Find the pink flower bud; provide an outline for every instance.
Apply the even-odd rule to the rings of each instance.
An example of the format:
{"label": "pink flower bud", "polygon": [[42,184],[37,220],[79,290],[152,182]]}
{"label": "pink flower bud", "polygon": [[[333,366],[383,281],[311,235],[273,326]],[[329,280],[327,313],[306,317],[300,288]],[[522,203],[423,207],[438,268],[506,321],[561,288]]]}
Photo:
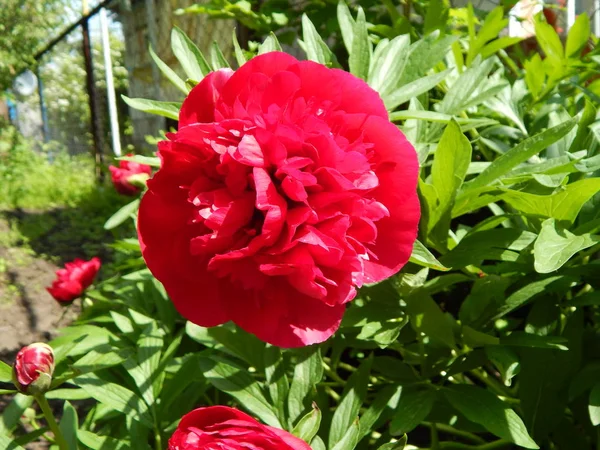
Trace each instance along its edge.
{"label": "pink flower bud", "polygon": [[13,381],[17,389],[22,393],[32,395],[44,393],[50,388],[54,367],[54,356],[52,348],[48,345],[44,343],[33,343],[21,349],[17,354],[13,368]]}

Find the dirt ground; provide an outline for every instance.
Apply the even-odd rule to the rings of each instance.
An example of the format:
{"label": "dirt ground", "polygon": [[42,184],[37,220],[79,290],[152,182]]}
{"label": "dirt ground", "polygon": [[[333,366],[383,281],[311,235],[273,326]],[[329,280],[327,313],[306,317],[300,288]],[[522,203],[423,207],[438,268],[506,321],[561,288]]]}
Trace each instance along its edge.
{"label": "dirt ground", "polygon": [[[16,351],[23,346],[36,341],[47,341],[54,337],[58,328],[67,324],[74,316],[74,311],[64,311],[64,307],[58,304],[44,288],[53,282],[58,267],[44,259],[39,257],[27,247],[7,245],[8,239],[0,239],[0,358],[9,363]],[[11,231],[8,223],[0,218],[0,238],[10,236]]]}

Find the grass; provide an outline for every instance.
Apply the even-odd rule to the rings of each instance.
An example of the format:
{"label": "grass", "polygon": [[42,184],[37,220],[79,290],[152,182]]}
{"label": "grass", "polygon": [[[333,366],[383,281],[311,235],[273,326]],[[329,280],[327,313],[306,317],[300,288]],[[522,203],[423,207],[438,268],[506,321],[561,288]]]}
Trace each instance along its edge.
{"label": "grass", "polygon": [[33,145],[18,134],[14,128],[0,125],[0,217],[5,223],[0,234],[0,246],[9,247],[17,246],[59,263],[79,257],[103,256],[110,259],[109,250],[105,244],[124,234],[131,235],[133,231],[132,226],[123,226],[114,231],[105,231],[103,225],[112,214],[132,199],[119,196],[110,184],[98,185],[94,175],[94,163],[91,155],[70,156],[64,151],[56,150],[51,153],[34,150]]}

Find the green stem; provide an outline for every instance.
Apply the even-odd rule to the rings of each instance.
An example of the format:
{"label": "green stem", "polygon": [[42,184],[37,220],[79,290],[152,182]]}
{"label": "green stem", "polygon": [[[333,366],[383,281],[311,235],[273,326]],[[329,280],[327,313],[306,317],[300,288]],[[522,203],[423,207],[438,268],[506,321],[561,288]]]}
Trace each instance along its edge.
{"label": "green stem", "polygon": [[162,440],[161,436],[160,431],[159,429],[155,428],[155,446],[156,450],[162,450]]}
{"label": "green stem", "polygon": [[[451,434],[458,437],[468,440],[478,445],[485,444],[485,440],[474,434],[466,431],[460,430],[448,425],[441,423],[437,423],[436,426],[439,431],[447,434]],[[423,422],[422,425],[429,427],[433,426],[433,424],[429,422]]]}
{"label": "green stem", "polygon": [[[477,445],[471,445],[454,442],[442,442],[438,445],[440,450],[493,450],[502,448],[507,446],[512,445],[512,442],[505,440],[501,439],[493,442]],[[435,450],[432,448],[428,449],[421,449],[424,450]]]}
{"label": "green stem", "polygon": [[431,444],[431,450],[439,450],[440,448],[439,437],[437,427],[435,422],[433,423],[432,423],[430,428]]}
{"label": "green stem", "polygon": [[47,400],[43,394],[34,396],[42,411],[50,429],[54,435],[55,440],[60,450],[69,450],[68,445],[64,437],[61,432],[59,427],[54,417],[53,413]]}

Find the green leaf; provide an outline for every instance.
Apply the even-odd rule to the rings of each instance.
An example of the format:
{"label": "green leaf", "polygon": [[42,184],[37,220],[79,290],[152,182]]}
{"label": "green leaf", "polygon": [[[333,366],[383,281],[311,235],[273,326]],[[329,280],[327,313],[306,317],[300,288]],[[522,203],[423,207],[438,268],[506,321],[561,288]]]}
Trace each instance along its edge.
{"label": "green leaf", "polygon": [[148,165],[152,167],[160,167],[160,157],[151,157],[140,155],[134,155],[132,156],[126,156],[115,158],[117,160],[122,161],[120,160],[129,161],[136,162],[136,163]]}
{"label": "green leaf", "polygon": [[568,58],[577,58],[590,39],[590,21],[588,16],[585,12],[579,15],[578,15],[574,23],[568,32],[565,50],[565,56]]}
{"label": "green leaf", "polygon": [[78,440],[77,436],[78,434],[78,419],[77,412],[73,406],[66,400],[64,403],[62,416],[59,425],[60,430],[68,445],[68,450],[77,450],[78,448],[77,444]]}
{"label": "green leaf", "polygon": [[366,411],[362,415],[359,421],[360,434],[359,435],[359,440],[368,435],[372,430],[375,424],[386,410],[396,406],[400,398],[402,390],[402,386],[386,386],[379,391]]}
{"label": "green leaf", "polygon": [[556,349],[565,351],[569,349],[564,344],[568,342],[567,339],[557,336],[543,336],[517,331],[513,331],[510,335],[500,338],[500,344],[504,346],[530,347],[539,348]]}
{"label": "green leaf", "polygon": [[2,361],[0,361],[0,382],[11,383],[12,381],[12,375],[13,371],[11,366]]}
{"label": "green leaf", "polygon": [[578,236],[561,227],[557,226],[555,219],[551,218],[544,221],[539,235],[534,245],[535,269],[538,273],[548,273],[557,270],[561,267],[574,255],[580,251],[590,247],[600,241],[600,237],[590,235],[586,234]]}
{"label": "green leaf", "polygon": [[74,383],[86,391],[88,394],[99,402],[115,410],[130,416],[139,421],[146,426],[152,428],[152,423],[147,406],[142,399],[133,392],[126,388],[116,384],[105,381],[92,374],[78,377],[73,380]]}
{"label": "green leaf", "polygon": [[501,346],[488,346],[484,348],[488,358],[496,368],[502,377],[503,382],[507,386],[511,386],[512,380],[520,371],[520,362],[516,353],[509,348]]}
{"label": "green leaf", "polygon": [[435,205],[428,205],[429,210],[427,226],[428,231],[433,230],[439,222],[439,234],[443,240],[447,235],[452,207],[457,193],[463,182],[471,160],[472,149],[469,141],[462,133],[456,121],[452,120],[446,128],[437,147],[431,171],[432,185],[437,194],[437,201]]}
{"label": "green leaf", "polygon": [[20,446],[14,441],[7,436],[5,435],[1,435],[0,433],[0,450],[25,450],[24,448]]}
{"label": "green leaf", "polygon": [[[464,131],[466,127],[470,125],[470,128],[481,127],[497,124],[497,120],[488,119],[455,117],[451,115],[430,111],[410,109],[390,113],[390,120],[395,121],[413,119],[447,124],[451,121],[454,120],[461,125],[461,130]],[[488,166],[491,163],[487,163]]]}
{"label": "green leaf", "polygon": [[123,100],[131,107],[138,110],[152,114],[166,117],[177,121],[179,117],[179,111],[181,107],[181,104],[176,102],[167,102],[151,100],[139,98],[129,98],[123,95],[121,96]]}
{"label": "green leaf", "polygon": [[445,29],[449,14],[449,9],[447,4],[442,0],[430,0],[424,18],[423,33],[428,34],[436,30],[445,30]]}
{"label": "green leaf", "polygon": [[50,400],[51,399],[66,400],[83,400],[91,398],[91,397],[87,392],[82,389],[76,388],[66,388],[62,389],[54,389],[46,393],[46,398]]}
{"label": "green leaf", "polygon": [[0,436],[8,434],[17,424],[25,410],[33,404],[33,397],[24,395],[19,393],[14,396],[8,406],[4,407],[0,421]]}
{"label": "green leaf", "polygon": [[479,87],[488,80],[487,76],[492,69],[494,65],[493,59],[488,59],[481,62],[475,62],[472,67],[466,70],[456,79],[443,99],[440,103],[439,111],[448,114],[458,114],[464,110],[466,104],[470,102],[471,97]]}
{"label": "green leaf", "polygon": [[78,375],[83,375],[83,374],[100,370],[120,364],[128,358],[131,353],[131,349],[119,349],[109,344],[102,344],[86,353],[72,365]]}
{"label": "green leaf", "polygon": [[350,54],[352,50],[354,31],[355,21],[352,16],[349,9],[344,0],[339,0],[337,7],[337,16],[344,44],[347,50],[348,54]]}
{"label": "green leaf", "polygon": [[[186,95],[188,94],[190,90],[183,79],[158,57],[150,45],[149,50],[151,57],[160,70],[169,80],[174,86]],[[137,109],[141,109],[135,106],[129,105]],[[125,100],[127,103],[126,97],[122,96]]]}
{"label": "green leaf", "polygon": [[415,97],[431,90],[447,77],[449,73],[448,71],[444,71],[419,78],[383,96],[384,103],[387,109],[391,110]]}
{"label": "green leaf", "polygon": [[289,392],[288,403],[289,418],[292,423],[297,420],[305,409],[304,403],[305,399],[321,379],[323,375],[323,363],[319,347],[315,346],[293,351],[299,357],[294,367],[294,372]]}
{"label": "green leaf", "polygon": [[480,424],[487,430],[500,438],[508,440],[526,448],[535,449],[540,448],[529,435],[523,421],[516,413],[489,391],[478,387],[465,385],[451,385],[442,391],[449,403],[471,421]]}
{"label": "green leaf", "polygon": [[552,292],[556,292],[561,294],[568,290],[572,282],[576,280],[572,277],[564,276],[553,276],[537,280],[532,282],[519,289],[508,296],[503,304],[497,308],[496,312],[490,320],[495,320],[502,317],[512,311],[532,301],[540,295],[547,295]]}
{"label": "green leaf", "polygon": [[276,51],[282,51],[282,49],[277,38],[273,32],[271,32],[260,46],[259,45],[258,52],[259,55],[265,53]]}
{"label": "green leaf", "polygon": [[350,424],[350,426],[345,431],[345,433],[342,438],[334,447],[329,447],[333,450],[354,450],[358,442],[359,431],[359,427],[358,420],[356,420]]}
{"label": "green leaf", "polygon": [[418,293],[407,298],[407,311],[411,318],[410,323],[417,333],[423,333],[432,339],[437,345],[445,347],[456,348],[456,346],[453,329],[453,325],[451,317],[444,314],[434,300],[428,295]]}
{"label": "green leaf", "polygon": [[211,58],[211,63],[214,70],[225,68],[231,68],[229,63],[222,52],[217,42],[213,41],[211,48],[210,54]]}
{"label": "green leaf", "polygon": [[478,265],[484,260],[510,260],[514,259],[505,255],[513,255],[518,258],[518,252],[522,250],[532,243],[538,237],[533,233],[513,228],[495,228],[495,229],[479,231],[468,235],[461,240],[457,246],[440,259],[443,264],[448,267],[458,268],[470,265]]}
{"label": "green leaf", "polygon": [[303,40],[306,47],[306,52],[308,59],[325,65],[329,65],[334,61],[334,57],[328,46],[327,46],[306,14],[302,14],[302,18]]}
{"label": "green leaf", "polygon": [[93,450],[129,450],[130,448],[129,443],[121,439],[117,439],[106,436],[101,436],[86,430],[78,430],[78,438],[81,443]]}
{"label": "green leaf", "polygon": [[[563,47],[560,38],[554,28],[549,24],[536,17],[535,24],[535,36],[546,57],[550,60],[555,69],[557,69],[561,66],[563,58]],[[561,75],[558,72],[557,77]]]}
{"label": "green leaf", "polygon": [[224,360],[215,356],[210,358],[202,356],[199,360],[200,367],[206,379],[219,390],[226,392],[238,400],[243,406],[261,419],[261,420],[272,427],[283,428],[274,410],[274,408],[265,397],[259,384],[248,372],[232,365]]}
{"label": "green leaf", "polygon": [[137,343],[137,354],[126,360],[123,365],[134,380],[144,401],[150,407],[154,404],[160,391],[160,383],[162,372],[160,365],[162,349],[164,344],[162,334],[154,322],[145,327]]}
{"label": "green leaf", "polygon": [[234,29],[232,33],[232,38],[236,60],[238,64],[240,67],[247,62],[246,56],[244,54],[243,50],[242,50],[238,41],[237,36],[236,29]]}
{"label": "green leaf", "polygon": [[369,376],[373,360],[372,355],[362,362],[358,369],[349,379],[345,387],[341,402],[340,402],[333,415],[330,430],[328,447],[333,448],[342,440],[347,432],[357,420],[360,409],[366,398]]}
{"label": "green leaf", "polygon": [[313,408],[310,412],[300,419],[292,431],[292,434],[306,442],[311,442],[317,433],[319,429],[321,421],[321,412],[315,403],[313,403]]}
{"label": "green leaf", "polygon": [[519,164],[524,162],[564,136],[576,125],[578,119],[574,118],[529,138],[521,142],[516,146],[492,162],[492,164],[473,180],[465,184],[465,188],[462,195],[471,190],[488,185],[507,173]]}
{"label": "green leaf", "polygon": [[369,33],[367,29],[367,23],[363,9],[359,6],[355,24],[354,25],[354,36],[352,39],[352,50],[348,59],[348,64],[350,67],[350,73],[364,80],[368,79],[371,56],[371,41],[369,41]]}
{"label": "green leaf", "polygon": [[522,213],[528,215],[547,218],[553,218],[559,221],[563,221],[565,225],[569,225],[573,223],[584,204],[600,190],[600,178],[589,178],[580,180],[560,188],[551,195],[539,195],[506,189],[502,198],[513,207]]}
{"label": "green leaf", "polygon": [[171,33],[171,45],[174,54],[180,63],[186,74],[189,78],[195,81],[200,81],[211,72],[211,68],[199,49],[180,28],[174,26]]}
{"label": "green leaf", "polygon": [[109,230],[115,228],[129,219],[135,217],[140,203],[140,199],[135,199],[135,200],[127,204],[122,207],[112,216],[108,219],[104,225],[104,229]]}
{"label": "green leaf", "polygon": [[[285,423],[286,418],[285,409],[285,402],[289,393],[289,384],[285,369],[281,351],[278,347],[269,346],[264,351],[264,364],[267,383],[272,404],[277,406],[279,418],[282,423]],[[303,439],[308,442],[314,437]]]}
{"label": "green leaf", "polygon": [[378,91],[384,102],[387,97],[399,90],[399,82],[402,76],[408,57],[410,46],[410,37],[407,35],[401,35],[393,39],[385,45],[382,51],[377,48],[373,58],[368,78],[368,83],[374,90]]}
{"label": "green leaf", "polygon": [[443,271],[447,271],[451,269],[445,266],[437,260],[425,246],[417,239],[414,244],[412,253],[410,258],[410,262],[414,263],[424,267],[428,267],[436,270]]}
{"label": "green leaf", "polygon": [[425,387],[403,387],[400,395],[400,399],[396,409],[396,413],[390,424],[390,433],[395,436],[407,433],[411,431],[424,421],[431,411],[436,399],[436,391]]}
{"label": "green leaf", "polygon": [[600,382],[596,383],[590,392],[588,408],[589,413],[591,422],[595,426],[600,425]]}
{"label": "green leaf", "polygon": [[408,439],[406,435],[403,435],[399,440],[385,444],[379,447],[378,450],[404,450],[407,444]]}

